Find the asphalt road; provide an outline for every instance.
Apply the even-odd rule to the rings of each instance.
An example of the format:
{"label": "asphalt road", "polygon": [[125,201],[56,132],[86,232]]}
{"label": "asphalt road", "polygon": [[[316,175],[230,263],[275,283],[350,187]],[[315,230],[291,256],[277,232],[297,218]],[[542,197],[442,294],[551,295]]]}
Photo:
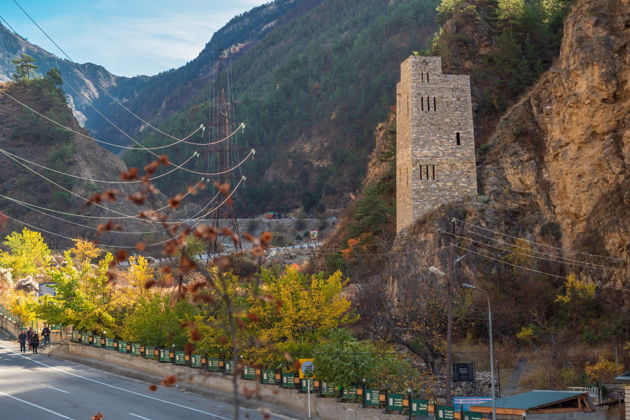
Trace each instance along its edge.
{"label": "asphalt road", "polygon": [[[160,387],[154,392],[150,391],[148,383],[115,375],[89,367],[49,357],[44,354],[19,353],[19,349],[15,343],[0,340],[0,420],[43,420],[60,419],[89,420],[99,412],[103,414],[103,420],[171,420],[180,419],[227,420],[232,419],[232,405],[219,399],[215,400],[197,394],[181,391],[177,389]],[[264,419],[263,415],[257,410],[242,408],[240,419]],[[289,419],[280,415],[271,415],[270,419]]]}

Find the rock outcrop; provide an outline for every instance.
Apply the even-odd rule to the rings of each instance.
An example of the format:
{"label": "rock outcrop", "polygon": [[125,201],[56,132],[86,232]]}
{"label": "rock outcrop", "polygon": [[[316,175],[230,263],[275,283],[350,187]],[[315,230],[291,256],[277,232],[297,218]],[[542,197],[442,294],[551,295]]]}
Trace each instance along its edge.
{"label": "rock outcrop", "polygon": [[[627,262],[630,256],[630,4],[627,0],[594,0],[578,2],[566,21],[563,41],[558,61],[522,100],[512,107],[501,120],[490,142],[491,151],[484,156],[479,168],[482,192],[501,202],[506,193],[526,196],[538,209],[541,219],[558,224],[561,232],[560,244],[564,248],[613,257]],[[610,280],[620,286],[630,273],[626,270],[611,275]]]}
{"label": "rock outcrop", "polygon": [[[478,163],[480,195],[469,200],[444,206],[421,218],[399,235],[389,254],[388,263],[370,279],[370,289],[379,288],[393,305],[401,308],[416,305],[419,296],[437,287],[442,280],[427,270],[431,265],[446,271],[451,257],[448,244],[453,243],[455,256],[464,254],[466,258],[456,265],[456,281],[473,283],[488,290],[496,298],[496,329],[513,337],[521,326],[544,321],[557,307],[556,295],[562,293],[566,275],[573,273],[581,282],[598,284],[598,301],[611,313],[620,313],[630,307],[630,70],[630,3],[626,0],[578,0],[566,20],[560,55],[552,67],[501,119]],[[454,218],[455,236],[450,235]]]}

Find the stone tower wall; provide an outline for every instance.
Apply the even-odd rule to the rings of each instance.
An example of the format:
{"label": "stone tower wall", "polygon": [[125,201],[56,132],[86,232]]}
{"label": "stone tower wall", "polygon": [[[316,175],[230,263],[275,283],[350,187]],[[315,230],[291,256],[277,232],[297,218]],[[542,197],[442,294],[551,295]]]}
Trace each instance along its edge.
{"label": "stone tower wall", "polygon": [[401,64],[401,80],[397,88],[397,232],[413,223],[417,218],[443,204],[459,200],[477,193],[477,187],[473,119],[469,76],[442,74],[440,57],[430,57],[412,56]]}

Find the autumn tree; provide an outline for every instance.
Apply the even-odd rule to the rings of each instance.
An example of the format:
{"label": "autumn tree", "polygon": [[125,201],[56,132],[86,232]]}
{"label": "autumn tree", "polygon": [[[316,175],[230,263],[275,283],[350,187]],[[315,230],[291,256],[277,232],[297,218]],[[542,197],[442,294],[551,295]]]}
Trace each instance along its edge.
{"label": "autumn tree", "polygon": [[265,366],[282,363],[282,354],[287,353],[295,357],[309,356],[313,348],[329,330],[353,323],[357,318],[350,310],[351,302],[342,295],[343,286],[348,282],[343,280],[341,272],[337,272],[329,276],[323,274],[311,275],[305,274],[292,267],[288,267],[280,276],[266,269],[261,272],[261,299],[252,300],[248,311],[249,327],[256,332],[258,344],[244,351],[244,356],[258,365]]}
{"label": "autumn tree", "polygon": [[44,272],[50,265],[52,258],[51,252],[40,233],[24,228],[21,233],[17,232],[13,232],[6,237],[3,243],[8,249],[8,252],[0,250],[0,267],[10,268],[14,277],[19,278]]}

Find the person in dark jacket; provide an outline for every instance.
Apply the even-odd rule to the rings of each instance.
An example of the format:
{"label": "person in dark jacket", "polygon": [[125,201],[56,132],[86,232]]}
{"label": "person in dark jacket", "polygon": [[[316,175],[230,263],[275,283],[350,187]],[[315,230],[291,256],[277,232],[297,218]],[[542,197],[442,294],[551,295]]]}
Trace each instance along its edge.
{"label": "person in dark jacket", "polygon": [[25,330],[21,330],[23,331],[19,334],[18,339],[20,346],[20,351],[24,353],[25,351],[26,353],[26,343],[28,338]]}
{"label": "person in dark jacket", "polygon": [[37,333],[34,333],[31,339],[31,345],[33,353],[34,355],[35,353],[36,355],[39,344],[39,337]]}
{"label": "person in dark jacket", "polygon": [[27,337],[27,341],[29,348],[28,346],[29,352],[32,348],[31,345],[31,340],[34,334],[34,331],[31,329],[33,328],[29,328],[27,332],[26,331]]}
{"label": "person in dark jacket", "polygon": [[42,331],[43,343],[43,347],[46,347],[47,343],[49,345],[51,344],[50,339],[50,337],[51,331],[47,325],[45,325]]}

